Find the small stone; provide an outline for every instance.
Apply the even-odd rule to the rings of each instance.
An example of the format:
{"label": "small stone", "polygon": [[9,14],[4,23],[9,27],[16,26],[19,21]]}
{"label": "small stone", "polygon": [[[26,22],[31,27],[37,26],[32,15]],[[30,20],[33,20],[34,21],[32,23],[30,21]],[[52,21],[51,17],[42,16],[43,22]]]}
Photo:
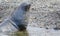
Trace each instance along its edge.
{"label": "small stone", "polygon": [[2,21],[3,20],[0,20],[0,24]]}
{"label": "small stone", "polygon": [[47,27],[46,29],[48,29]]}
{"label": "small stone", "polygon": [[60,30],[60,28],[56,27],[56,28],[53,29],[55,30]]}

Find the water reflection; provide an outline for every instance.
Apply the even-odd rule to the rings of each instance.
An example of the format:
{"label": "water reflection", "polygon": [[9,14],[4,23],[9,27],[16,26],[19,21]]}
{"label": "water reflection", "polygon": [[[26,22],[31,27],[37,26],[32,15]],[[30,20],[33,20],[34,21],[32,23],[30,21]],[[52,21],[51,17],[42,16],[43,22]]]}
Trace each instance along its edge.
{"label": "water reflection", "polygon": [[15,32],[12,34],[10,35],[13,36],[28,36],[28,32],[26,31],[19,31]]}

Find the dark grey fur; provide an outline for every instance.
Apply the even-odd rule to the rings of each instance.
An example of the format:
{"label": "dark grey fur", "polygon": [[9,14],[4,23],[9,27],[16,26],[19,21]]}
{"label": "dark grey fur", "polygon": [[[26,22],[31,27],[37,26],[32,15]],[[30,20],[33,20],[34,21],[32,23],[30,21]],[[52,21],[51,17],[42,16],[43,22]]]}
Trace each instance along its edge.
{"label": "dark grey fur", "polygon": [[27,16],[25,16],[27,12],[27,10],[28,12],[31,4],[26,3],[22,3],[18,8],[12,15],[12,16],[11,20],[17,25],[19,30],[23,30],[26,29],[27,23],[26,21],[25,23],[25,17]]}
{"label": "dark grey fur", "polygon": [[[26,30],[27,22],[25,22],[25,17],[26,17],[25,15],[26,15],[26,12],[28,12],[31,4],[28,4],[28,3],[23,3],[12,13],[11,18],[8,19],[7,17],[7,20],[2,22],[2,24],[0,25],[0,28],[1,26],[6,25],[7,21],[10,21],[14,27],[21,31]],[[11,22],[11,21],[13,21]],[[10,21],[11,20],[11,21]],[[12,22],[13,22],[13,23]]]}

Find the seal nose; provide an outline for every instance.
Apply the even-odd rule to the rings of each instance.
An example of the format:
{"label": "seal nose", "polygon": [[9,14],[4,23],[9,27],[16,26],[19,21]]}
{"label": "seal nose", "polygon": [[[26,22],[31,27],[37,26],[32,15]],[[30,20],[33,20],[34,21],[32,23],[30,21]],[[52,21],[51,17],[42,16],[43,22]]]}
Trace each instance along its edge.
{"label": "seal nose", "polygon": [[29,11],[29,10],[31,6],[31,4],[29,4],[25,6],[25,11]]}
{"label": "seal nose", "polygon": [[29,10],[30,8],[31,4],[30,3],[27,7]]}

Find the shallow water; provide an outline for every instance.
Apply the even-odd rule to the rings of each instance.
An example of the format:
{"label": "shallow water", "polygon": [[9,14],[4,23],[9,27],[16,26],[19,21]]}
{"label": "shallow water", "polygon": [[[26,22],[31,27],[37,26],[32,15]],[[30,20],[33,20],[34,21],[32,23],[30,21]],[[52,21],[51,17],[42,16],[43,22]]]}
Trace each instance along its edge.
{"label": "shallow water", "polygon": [[48,29],[35,27],[28,26],[27,30],[29,34],[29,36],[58,36],[56,35],[60,36],[60,30]]}

